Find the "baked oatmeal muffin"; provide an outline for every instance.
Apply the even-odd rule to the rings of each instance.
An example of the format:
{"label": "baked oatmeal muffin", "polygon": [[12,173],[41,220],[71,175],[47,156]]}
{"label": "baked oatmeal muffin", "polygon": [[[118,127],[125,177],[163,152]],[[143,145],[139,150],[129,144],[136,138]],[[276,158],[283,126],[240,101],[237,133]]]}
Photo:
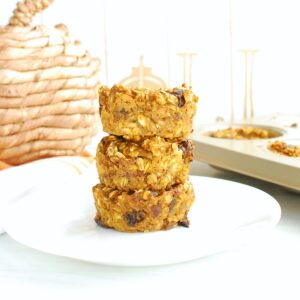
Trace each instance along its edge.
{"label": "baked oatmeal muffin", "polygon": [[128,141],[121,137],[111,135],[103,138],[99,144],[96,155],[96,163],[99,175],[100,181],[107,186],[119,189],[126,191],[130,190],[149,189],[159,190],[167,188],[177,183],[182,183],[188,179],[189,165],[193,158],[193,142],[188,140],[174,141],[167,140],[160,137],[152,137],[139,141]]}
{"label": "baked oatmeal muffin", "polygon": [[127,139],[132,139],[138,137],[158,136],[171,139],[187,137],[192,132],[192,121],[196,111],[198,97],[189,89],[182,87],[166,90],[155,90],[144,88],[129,88],[119,85],[114,85],[111,89],[104,86],[100,87],[99,92],[100,114],[104,131],[113,135],[122,136]]}
{"label": "baked oatmeal muffin", "polygon": [[93,191],[97,213],[95,220],[98,224],[104,227],[113,228],[119,231],[132,232],[146,232],[170,229],[178,225],[182,225],[188,227],[189,223],[187,217],[188,212],[194,200],[194,194],[191,182],[187,181],[184,184],[174,185],[170,189],[158,191],[149,189],[127,192],[108,187],[102,184],[98,184],[93,187]]}

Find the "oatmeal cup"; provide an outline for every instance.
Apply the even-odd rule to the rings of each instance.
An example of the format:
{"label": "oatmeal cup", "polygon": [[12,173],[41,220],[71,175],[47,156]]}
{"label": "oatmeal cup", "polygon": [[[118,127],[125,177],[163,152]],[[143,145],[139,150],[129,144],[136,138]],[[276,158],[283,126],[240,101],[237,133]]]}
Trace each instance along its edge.
{"label": "oatmeal cup", "polygon": [[210,134],[211,137],[216,138],[228,139],[239,140],[243,140],[264,139],[274,138],[274,133],[264,128],[261,128],[249,126],[244,126],[242,127],[229,127],[224,129],[220,129],[215,131]]}
{"label": "oatmeal cup", "polygon": [[175,184],[184,182],[188,179],[189,165],[193,158],[193,152],[194,146],[192,141],[186,140],[167,140],[160,137],[152,137],[137,141],[128,141],[121,137],[111,135],[103,138],[98,146],[96,156],[96,165],[98,170],[100,181],[107,186],[124,190],[124,191],[144,189],[161,190],[170,187]]}
{"label": "oatmeal cup", "polygon": [[113,135],[122,136],[127,139],[133,139],[137,137],[159,136],[165,138],[181,138],[186,137],[192,132],[192,123],[196,110],[198,98],[190,89],[183,87],[166,90],[155,90],[144,88],[129,88],[119,85],[114,85],[111,89],[107,87],[103,86],[99,88],[99,92],[100,114],[104,131]]}
{"label": "oatmeal cup", "polygon": [[148,189],[144,190],[132,191],[127,192],[107,187],[101,183],[93,187],[93,191],[97,213],[95,219],[98,225],[126,232],[146,232],[170,229],[179,225],[188,227],[189,223],[187,216],[189,210],[195,198],[193,188],[191,182],[187,181],[183,184],[175,185],[169,189],[158,191]]}
{"label": "oatmeal cup", "polygon": [[283,141],[278,140],[271,143],[268,145],[268,149],[278,154],[290,157],[293,157],[300,158],[300,143],[298,144],[287,143]]}

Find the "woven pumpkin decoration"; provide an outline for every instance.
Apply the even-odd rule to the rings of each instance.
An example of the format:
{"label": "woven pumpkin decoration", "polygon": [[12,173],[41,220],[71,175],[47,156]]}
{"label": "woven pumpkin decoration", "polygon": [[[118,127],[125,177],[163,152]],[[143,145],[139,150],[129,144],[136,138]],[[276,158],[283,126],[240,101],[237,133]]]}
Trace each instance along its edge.
{"label": "woven pumpkin decoration", "polygon": [[43,25],[32,27],[31,22],[34,15],[48,7],[54,0],[26,0],[18,3],[7,26],[0,28],[0,161],[13,165],[17,165],[41,158],[66,155],[77,155],[90,143],[91,139],[97,132],[98,122],[98,103],[97,96],[98,74],[100,63],[99,59],[92,57],[79,41],[71,41],[67,27],[61,23],[53,28],[49,28]]}

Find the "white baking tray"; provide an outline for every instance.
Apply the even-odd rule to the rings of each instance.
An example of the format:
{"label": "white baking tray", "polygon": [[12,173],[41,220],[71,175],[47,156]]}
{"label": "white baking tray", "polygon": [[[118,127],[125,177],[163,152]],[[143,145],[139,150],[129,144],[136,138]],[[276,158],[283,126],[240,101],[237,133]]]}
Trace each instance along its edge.
{"label": "white baking tray", "polygon": [[[216,167],[236,172],[264,180],[274,183],[295,191],[300,192],[300,158],[284,156],[271,151],[268,148],[269,143],[278,140],[284,141],[290,144],[300,144],[300,121],[297,128],[290,127],[291,123],[287,124],[279,121],[283,118],[266,118],[253,120],[251,124],[246,124],[250,126],[266,129],[277,132],[279,136],[271,139],[241,140],[237,140],[214,138],[209,136],[211,132],[220,129],[225,129],[232,125],[228,123],[224,123],[209,125],[205,125],[195,128],[191,138],[195,143],[194,159],[204,162]],[[233,125],[239,127],[246,125],[241,123],[237,123]]]}

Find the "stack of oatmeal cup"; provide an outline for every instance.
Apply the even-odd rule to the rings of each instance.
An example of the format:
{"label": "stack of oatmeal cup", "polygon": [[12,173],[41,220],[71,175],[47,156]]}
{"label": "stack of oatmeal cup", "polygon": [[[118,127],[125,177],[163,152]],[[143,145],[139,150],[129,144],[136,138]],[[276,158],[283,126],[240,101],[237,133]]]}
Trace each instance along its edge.
{"label": "stack of oatmeal cup", "polygon": [[96,162],[100,183],[93,187],[93,191],[97,213],[95,219],[98,224],[104,227],[113,228],[119,231],[132,232],[145,232],[169,229],[179,225],[188,227],[189,223],[187,216],[189,210],[195,198],[192,185],[188,179],[189,165],[193,157],[193,143],[185,138],[192,132],[192,123],[196,110],[198,98],[189,88],[183,87],[165,90],[138,89],[115,85],[111,89],[103,86],[99,90],[100,114],[104,131],[110,134],[101,140],[98,146],[96,156]]}

